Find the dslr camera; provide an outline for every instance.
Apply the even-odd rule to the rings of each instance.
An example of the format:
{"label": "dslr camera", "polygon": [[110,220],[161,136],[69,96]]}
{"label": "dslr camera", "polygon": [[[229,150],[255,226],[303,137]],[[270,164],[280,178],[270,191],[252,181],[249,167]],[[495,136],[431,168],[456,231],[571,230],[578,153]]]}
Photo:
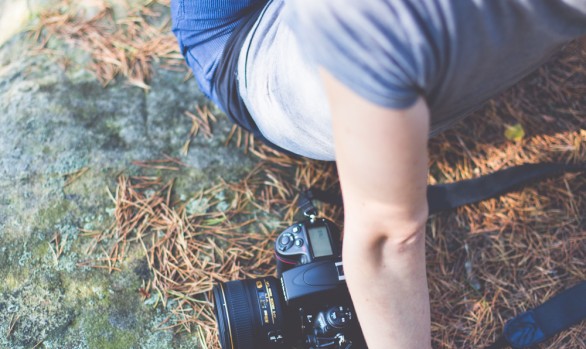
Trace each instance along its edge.
{"label": "dslr camera", "polygon": [[216,284],[213,289],[214,311],[219,331],[219,337],[222,349],[275,349],[292,348],[363,349],[367,348],[346,285],[341,256],[341,234],[333,222],[306,213],[307,219],[296,223],[282,231],[275,242],[275,253],[277,265],[277,277],[269,277],[240,280]]}

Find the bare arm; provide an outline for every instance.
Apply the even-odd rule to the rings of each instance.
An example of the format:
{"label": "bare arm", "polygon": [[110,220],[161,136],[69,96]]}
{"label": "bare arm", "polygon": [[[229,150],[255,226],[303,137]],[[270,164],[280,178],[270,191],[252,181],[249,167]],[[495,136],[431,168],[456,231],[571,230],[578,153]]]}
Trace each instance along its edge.
{"label": "bare arm", "polygon": [[345,231],[343,256],[348,285],[369,349],[430,349],[430,321],[429,300],[425,264],[425,224],[427,216],[426,186],[427,164],[427,141],[429,125],[429,112],[422,98],[411,108],[404,110],[391,110],[372,104],[354,93],[327,73],[322,71],[333,119],[337,163],[341,180],[345,209]]}

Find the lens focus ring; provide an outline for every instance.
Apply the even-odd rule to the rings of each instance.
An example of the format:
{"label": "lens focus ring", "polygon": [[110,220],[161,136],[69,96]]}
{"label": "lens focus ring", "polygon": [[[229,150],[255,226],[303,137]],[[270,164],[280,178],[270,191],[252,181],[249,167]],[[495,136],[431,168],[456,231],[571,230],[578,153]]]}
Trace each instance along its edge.
{"label": "lens focus ring", "polygon": [[254,327],[253,320],[250,313],[253,308],[248,297],[245,289],[244,282],[229,282],[225,284],[227,298],[230,299],[228,306],[230,312],[229,316],[233,321],[232,325],[235,337],[235,349],[253,349],[253,331]]}

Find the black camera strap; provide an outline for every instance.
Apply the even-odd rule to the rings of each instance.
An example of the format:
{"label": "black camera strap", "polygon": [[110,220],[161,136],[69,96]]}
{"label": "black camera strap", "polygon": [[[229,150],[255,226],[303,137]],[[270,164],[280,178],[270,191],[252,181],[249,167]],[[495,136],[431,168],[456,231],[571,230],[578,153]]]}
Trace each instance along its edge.
{"label": "black camera strap", "polygon": [[586,164],[572,165],[553,163],[539,163],[537,164],[526,164],[505,169],[483,176],[474,179],[459,181],[454,183],[434,185],[428,186],[427,195],[430,214],[459,207],[497,197],[521,188],[525,185],[554,176],[570,172],[586,172]]}
{"label": "black camera strap", "polygon": [[300,194],[298,202],[298,206],[301,212],[306,216],[316,216],[318,212],[317,208],[314,205],[313,200],[318,200],[325,203],[341,206],[343,205],[342,198],[341,194],[338,186],[337,190],[323,190],[316,188],[312,188],[302,191]]}
{"label": "black camera strap", "polygon": [[[526,164],[505,169],[473,179],[438,185],[429,185],[427,189],[427,196],[430,215],[503,195],[518,189],[525,185],[554,176],[569,172],[586,172],[586,164],[571,165],[552,163],[541,163],[537,164]],[[562,292],[534,309],[521,314],[506,323],[504,333],[497,341],[485,349],[501,349],[511,347],[515,349],[529,348],[586,319],[586,280],[573,287]],[[328,204],[343,205],[342,198],[340,190],[324,190],[312,188],[303,192],[298,203],[302,212],[307,215],[316,215],[317,211],[313,203],[314,198]]]}
{"label": "black camera strap", "polygon": [[578,323],[586,318],[586,281],[584,281],[564,291],[553,297],[544,303],[533,309],[523,313],[508,321],[505,326],[503,335],[492,345],[485,349],[501,349],[511,347],[516,349],[527,348],[531,347]]}
{"label": "black camera strap", "polygon": [[[427,186],[427,198],[430,215],[497,197],[521,188],[526,185],[534,182],[565,173],[578,172],[586,172],[586,164],[573,165],[554,163],[540,163],[536,164],[525,164],[504,169],[477,178],[450,183]],[[302,212],[317,211],[312,203],[314,199],[327,203],[342,206],[343,204],[340,187],[328,190],[324,190],[317,188],[311,188],[302,192],[298,204]]]}

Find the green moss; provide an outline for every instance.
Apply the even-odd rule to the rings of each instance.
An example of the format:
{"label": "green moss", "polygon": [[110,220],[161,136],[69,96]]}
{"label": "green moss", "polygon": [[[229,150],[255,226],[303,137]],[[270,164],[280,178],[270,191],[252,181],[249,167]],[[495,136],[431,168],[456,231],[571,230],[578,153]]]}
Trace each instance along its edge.
{"label": "green moss", "polygon": [[111,292],[107,300],[103,300],[100,306],[94,306],[95,310],[90,318],[85,319],[82,331],[85,332],[85,336],[88,340],[89,348],[94,349],[125,349],[137,347],[145,331],[142,315],[141,305],[138,297],[135,293],[131,280],[136,277],[121,278],[117,281],[127,285],[126,289],[117,291]]}
{"label": "green moss", "polygon": [[28,265],[19,266],[19,261],[21,261],[24,254],[27,256],[33,256],[27,250],[26,244],[21,240],[16,240],[0,250],[0,280],[4,280],[0,284],[0,292],[11,292],[19,288],[27,282],[31,274],[32,270]]}
{"label": "green moss", "polygon": [[32,248],[31,252],[34,259],[42,260],[48,253],[52,253],[50,251],[50,243],[46,241],[42,241]]}
{"label": "green moss", "polygon": [[113,327],[109,321],[107,312],[100,311],[96,311],[91,319],[85,319],[83,328],[81,330],[85,335],[88,340],[89,349],[128,349],[136,347],[140,337],[138,332],[131,329],[129,330],[123,330]]}
{"label": "green moss", "polygon": [[108,309],[110,302],[108,290],[110,286],[110,281],[103,271],[95,271],[91,273],[81,272],[73,275],[66,273],[61,273],[61,280],[64,290],[64,301],[74,307],[87,307],[88,305],[100,309]]}
{"label": "green moss", "polygon": [[66,200],[61,200],[56,202],[50,206],[44,209],[39,210],[37,214],[36,220],[36,224],[37,228],[42,229],[48,230],[53,229],[56,224],[62,221],[63,217],[67,214],[70,208],[70,203]]}
{"label": "green moss", "polygon": [[28,275],[24,276],[25,275],[19,275],[22,273],[12,272],[7,275],[2,279],[4,279],[2,283],[0,283],[0,292],[10,292],[15,290],[22,286],[27,279]]}

